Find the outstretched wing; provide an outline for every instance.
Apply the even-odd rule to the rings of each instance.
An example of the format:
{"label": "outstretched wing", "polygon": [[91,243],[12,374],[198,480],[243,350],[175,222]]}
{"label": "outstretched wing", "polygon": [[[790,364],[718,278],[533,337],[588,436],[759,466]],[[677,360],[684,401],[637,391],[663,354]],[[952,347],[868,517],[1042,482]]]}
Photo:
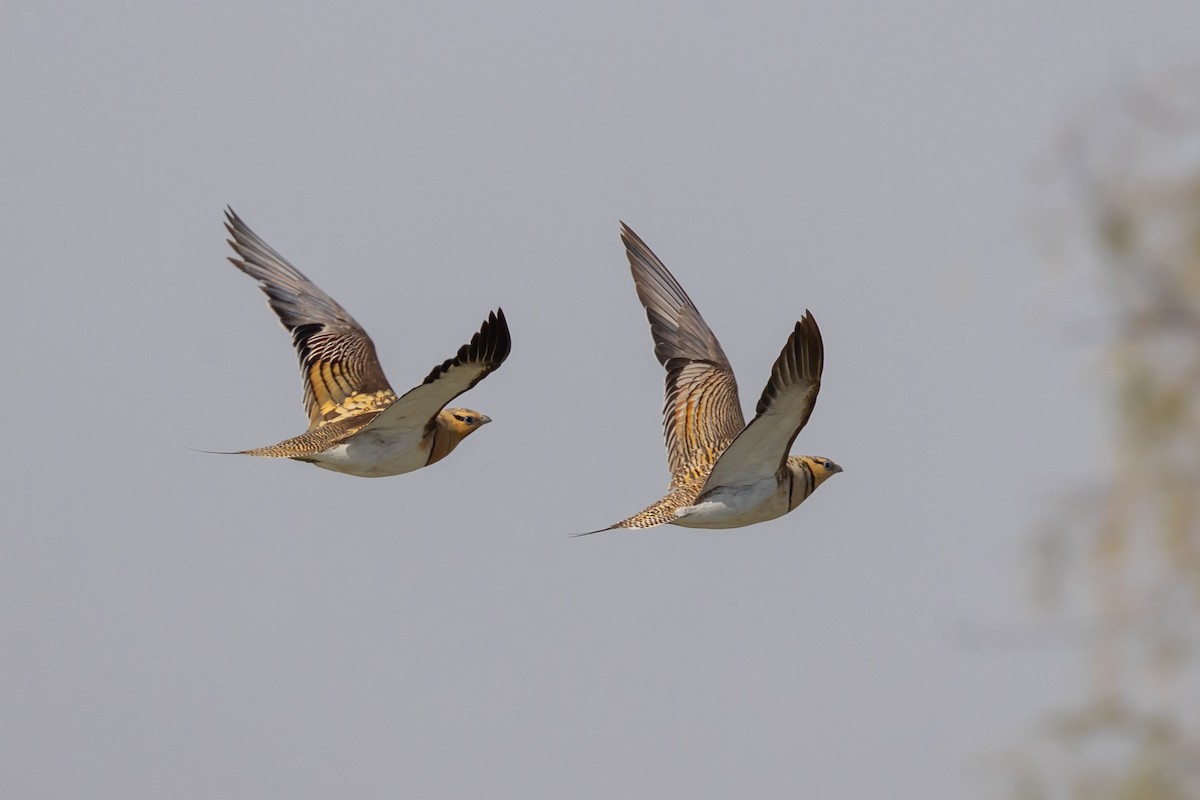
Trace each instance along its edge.
{"label": "outstretched wing", "polygon": [[456,397],[468,390],[501,365],[511,352],[511,338],[503,310],[499,309],[490,314],[468,344],[463,345],[454,357],[435,367],[422,383],[406,393],[385,409],[366,426],[362,431],[423,430],[432,424],[437,413]]}
{"label": "outstretched wing", "polygon": [[823,344],[818,325],[807,310],[804,318],[798,322],[773,367],[771,376],[757,405],[757,415],[720,456],[701,490],[701,494],[717,486],[742,484],[774,475],[781,469],[797,434],[804,427],[812,413],[819,390],[823,364]]}
{"label": "outstretched wing", "polygon": [[719,343],[678,281],[634,231],[622,222],[621,237],[626,249],[639,299],[645,308],[655,346],[655,354],[667,371],[665,388],[664,427],[668,461],[674,486],[688,486],[702,480],[709,467],[745,426],[733,372]]}
{"label": "outstretched wing", "polygon": [[299,358],[304,386],[304,402],[310,421],[310,430],[342,417],[382,409],[396,398],[379,364],[373,342],[360,325],[337,303],[253,232],[230,207],[226,209],[226,228],[233,238],[228,242],[241,258],[229,257],[233,264],[259,282],[260,289],[267,295],[270,305],[290,333]]}

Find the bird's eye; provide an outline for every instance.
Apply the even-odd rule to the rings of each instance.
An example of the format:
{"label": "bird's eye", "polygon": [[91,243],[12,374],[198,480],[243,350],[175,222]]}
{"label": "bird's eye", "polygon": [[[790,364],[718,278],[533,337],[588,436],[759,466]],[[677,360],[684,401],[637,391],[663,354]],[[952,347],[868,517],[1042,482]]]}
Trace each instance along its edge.
{"label": "bird's eye", "polygon": [[474,425],[476,421],[475,417],[470,415],[456,415],[458,419],[462,422],[467,425]]}
{"label": "bird's eye", "polygon": [[833,467],[833,463],[829,460],[822,461],[823,468],[827,471],[832,471]]}

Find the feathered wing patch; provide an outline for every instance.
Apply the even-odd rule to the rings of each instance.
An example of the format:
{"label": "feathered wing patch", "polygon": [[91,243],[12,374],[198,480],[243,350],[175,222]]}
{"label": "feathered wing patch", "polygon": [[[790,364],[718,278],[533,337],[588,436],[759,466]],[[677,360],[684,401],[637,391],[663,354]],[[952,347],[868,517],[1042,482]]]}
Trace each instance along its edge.
{"label": "feathered wing patch", "polygon": [[499,309],[489,315],[471,341],[461,347],[456,356],[435,367],[420,385],[410,390],[381,412],[364,427],[362,431],[419,430],[431,425],[436,414],[456,397],[470,389],[504,362],[511,350],[511,338],[503,310]]}
{"label": "feathered wing patch", "polygon": [[373,342],[364,330],[345,310],[249,228],[231,208],[226,209],[226,227],[232,237],[228,242],[241,258],[229,257],[233,264],[256,280],[283,325],[291,334],[298,356],[304,383],[304,400],[311,430],[340,418],[379,410],[391,404],[395,396],[380,366]]}
{"label": "feathered wing patch", "polygon": [[815,320],[807,310],[804,318],[798,322],[773,367],[771,376],[757,404],[757,415],[718,458],[701,491],[700,495],[718,486],[740,485],[772,476],[782,468],[796,436],[811,416],[819,390],[823,366],[823,341]]}
{"label": "feathered wing patch", "polygon": [[707,362],[676,359],[667,363],[666,396],[664,411],[664,432],[673,486],[698,488],[720,455],[745,427],[737,393],[737,387],[732,373]]}
{"label": "feathered wing patch", "polygon": [[639,299],[645,308],[655,346],[655,355],[667,370],[665,389],[664,432],[673,487],[697,486],[715,460],[745,426],[732,368],[718,341],[683,288],[662,262],[633,230],[622,222],[622,235]]}

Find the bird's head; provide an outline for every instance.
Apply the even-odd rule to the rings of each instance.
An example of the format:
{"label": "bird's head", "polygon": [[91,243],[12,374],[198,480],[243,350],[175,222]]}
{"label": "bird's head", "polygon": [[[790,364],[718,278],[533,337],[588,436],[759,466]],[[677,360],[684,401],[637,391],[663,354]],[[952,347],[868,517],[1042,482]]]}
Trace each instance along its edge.
{"label": "bird's head", "polygon": [[841,467],[831,460],[821,456],[800,456],[800,459],[808,466],[812,473],[814,478],[814,489],[819,486],[826,480],[833,475],[844,471]]}
{"label": "bird's head", "polygon": [[433,435],[431,449],[427,463],[431,464],[445,457],[466,437],[483,425],[491,421],[489,417],[471,409],[459,408],[444,408],[437,415]]}
{"label": "bird's head", "polygon": [[491,418],[474,410],[463,408],[445,408],[439,413],[439,417],[447,431],[451,434],[452,440],[455,444],[485,424],[491,422]]}

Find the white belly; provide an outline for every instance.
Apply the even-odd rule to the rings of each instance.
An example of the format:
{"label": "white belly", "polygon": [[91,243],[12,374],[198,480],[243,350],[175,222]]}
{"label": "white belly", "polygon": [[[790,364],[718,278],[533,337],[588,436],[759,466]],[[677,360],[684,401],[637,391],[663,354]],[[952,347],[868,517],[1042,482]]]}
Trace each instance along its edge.
{"label": "white belly", "polygon": [[384,477],[406,473],[427,466],[431,442],[414,433],[386,437],[368,430],[355,436],[347,442],[336,445],[307,459],[319,467],[360,477]]}
{"label": "white belly", "polygon": [[717,529],[740,527],[777,518],[788,512],[788,484],[773,477],[745,485],[720,487],[705,494],[699,503],[677,509],[674,524],[686,527]]}

